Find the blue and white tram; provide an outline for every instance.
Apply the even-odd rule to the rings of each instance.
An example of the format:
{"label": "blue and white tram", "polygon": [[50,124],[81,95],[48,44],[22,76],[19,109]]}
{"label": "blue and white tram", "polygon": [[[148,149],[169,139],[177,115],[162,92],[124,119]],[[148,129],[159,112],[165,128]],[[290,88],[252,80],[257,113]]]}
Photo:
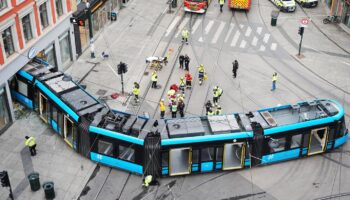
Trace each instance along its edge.
{"label": "blue and white tram", "polygon": [[37,111],[41,119],[49,125],[76,151],[94,161],[135,173],[140,174],[150,174],[156,176],[172,176],[228,170],[234,170],[249,167],[269,164],[324,153],[342,145],[348,140],[348,131],[345,125],[343,107],[334,100],[322,99],[306,102],[269,108],[247,113],[238,113],[223,115],[160,120],[152,119],[111,110],[88,93],[77,84],[60,72],[52,72],[49,65],[34,63],[30,63],[17,73],[10,83],[13,98],[29,108]]}

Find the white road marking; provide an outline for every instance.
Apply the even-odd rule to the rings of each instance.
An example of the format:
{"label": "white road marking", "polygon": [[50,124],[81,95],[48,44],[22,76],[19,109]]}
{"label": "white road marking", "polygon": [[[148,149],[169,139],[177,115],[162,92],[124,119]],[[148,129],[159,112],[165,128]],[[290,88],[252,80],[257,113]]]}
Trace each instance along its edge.
{"label": "white road marking", "polygon": [[212,43],[216,43],[219,38],[220,35],[224,28],[226,24],[225,22],[221,22],[219,27],[216,32],[211,42]]}
{"label": "white road marking", "polygon": [[254,37],[251,44],[254,46],[256,46],[258,41],[258,38],[254,36]]}
{"label": "white road marking", "polygon": [[169,35],[177,23],[180,19],[182,17],[178,16],[173,20],[173,21],[166,31],[165,36],[166,37]]}
{"label": "white road marking", "polygon": [[270,37],[270,34],[266,33],[264,36],[263,40],[266,44],[267,43]]}
{"label": "white road marking", "polygon": [[228,32],[224,40],[225,44],[226,43],[229,37],[230,36],[233,29],[235,25],[234,24],[230,24],[230,27]]}
{"label": "white road marking", "polygon": [[276,50],[277,46],[277,44],[276,43],[272,43],[271,46],[271,50],[274,51]]}
{"label": "white road marking", "polygon": [[260,35],[262,31],[262,27],[258,27],[256,32]]}
{"label": "white road marking", "polygon": [[198,19],[195,23],[193,27],[192,28],[191,34],[192,33],[193,34],[198,28],[202,21],[202,19]]}
{"label": "white road marking", "polygon": [[242,40],[240,46],[240,48],[245,48],[246,44],[246,41],[244,40]]}
{"label": "white road marking", "polygon": [[350,66],[350,63],[349,63],[342,61],[342,63],[343,63]]}
{"label": "white road marking", "polygon": [[265,46],[261,45],[259,51],[265,51],[266,47],[265,49]]}
{"label": "white road marking", "polygon": [[179,35],[182,31],[188,22],[189,20],[188,16],[187,18],[185,18],[179,26],[178,28],[178,32],[176,33],[175,38],[179,36]]}
{"label": "white road marking", "polygon": [[214,20],[210,20],[205,29],[205,34],[208,34],[210,30],[214,23]]}
{"label": "white road marking", "polygon": [[233,39],[231,43],[231,46],[235,46],[237,42],[240,35],[240,33],[241,32],[237,31],[236,32]]}
{"label": "white road marking", "polygon": [[252,31],[253,30],[249,27],[248,27],[245,34],[246,37],[249,37]]}

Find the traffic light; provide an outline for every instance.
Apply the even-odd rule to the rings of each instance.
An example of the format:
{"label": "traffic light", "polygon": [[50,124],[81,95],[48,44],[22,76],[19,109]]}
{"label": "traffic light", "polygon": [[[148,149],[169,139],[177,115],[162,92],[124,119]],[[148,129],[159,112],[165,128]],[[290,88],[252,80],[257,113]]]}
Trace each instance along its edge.
{"label": "traffic light", "polygon": [[10,183],[7,171],[2,171],[4,172],[0,172],[0,176],[1,182],[2,187],[9,187],[10,185]]}
{"label": "traffic light", "polygon": [[303,35],[304,31],[304,27],[299,27],[298,33],[299,35]]}
{"label": "traffic light", "polygon": [[127,64],[122,62],[120,62],[117,67],[117,70],[118,74],[122,74],[127,72]]}

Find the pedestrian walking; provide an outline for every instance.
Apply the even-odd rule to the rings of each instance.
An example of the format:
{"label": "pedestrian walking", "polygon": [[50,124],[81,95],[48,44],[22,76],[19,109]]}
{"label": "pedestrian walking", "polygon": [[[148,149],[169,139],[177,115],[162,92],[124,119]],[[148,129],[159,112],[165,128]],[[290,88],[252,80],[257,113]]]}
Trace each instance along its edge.
{"label": "pedestrian walking", "polygon": [[171,111],[172,115],[172,118],[176,118],[177,110],[177,105],[175,101],[172,101]]}
{"label": "pedestrian walking", "polygon": [[223,93],[223,90],[218,86],[214,86],[213,91],[213,102],[216,107],[218,103],[218,101]]}
{"label": "pedestrian walking", "polygon": [[205,72],[203,64],[199,64],[201,65],[198,67],[198,72],[199,84],[201,85],[204,79],[204,76]]}
{"label": "pedestrian walking", "polygon": [[33,136],[29,137],[30,136],[25,136],[25,145],[28,146],[29,150],[31,154],[31,156],[35,156],[36,154],[36,141],[34,137]]}
{"label": "pedestrian walking", "polygon": [[186,42],[186,44],[188,44],[189,32],[187,29],[183,29],[182,32],[182,42]]}
{"label": "pedestrian walking", "polygon": [[232,70],[233,74],[233,78],[236,78],[237,74],[238,67],[239,65],[237,60],[236,60],[232,63],[233,65],[233,69]]}
{"label": "pedestrian walking", "polygon": [[152,86],[151,87],[156,89],[157,87],[157,82],[158,78],[157,73],[155,70],[152,74],[151,78],[152,84]]}
{"label": "pedestrian walking", "polygon": [[185,87],[186,85],[184,77],[181,77],[180,80],[179,88],[183,94],[185,91]]}
{"label": "pedestrian walking", "polygon": [[275,71],[272,76],[272,87],[271,91],[274,91],[276,88],[277,77],[277,73]]}
{"label": "pedestrian walking", "polygon": [[187,71],[189,71],[189,67],[190,59],[188,55],[186,53],[184,57],[185,69]]}
{"label": "pedestrian walking", "polygon": [[136,82],[134,82],[134,86],[132,92],[135,98],[133,99],[135,99],[135,103],[139,102],[139,98],[140,88],[139,84]]}
{"label": "pedestrian walking", "polygon": [[187,89],[191,89],[192,85],[191,82],[192,84],[192,76],[188,70],[187,73],[185,75],[186,83],[186,87]]}
{"label": "pedestrian walking", "polygon": [[209,99],[205,105],[206,109],[206,114],[208,114],[209,110],[211,110],[213,105],[212,104],[210,100]]}
{"label": "pedestrian walking", "polygon": [[160,114],[160,118],[163,119],[165,114],[165,108],[166,110],[164,100],[165,99],[161,99],[160,103],[159,104]]}
{"label": "pedestrian walking", "polygon": [[184,112],[185,104],[183,100],[180,100],[178,103],[178,108],[180,115],[181,118],[185,117],[184,116]]}
{"label": "pedestrian walking", "polygon": [[222,110],[221,106],[218,105],[215,111],[215,115],[221,115],[222,114]]}
{"label": "pedestrian walking", "polygon": [[225,0],[219,0],[220,8],[220,12],[223,12],[223,6],[225,2]]}
{"label": "pedestrian walking", "polygon": [[179,61],[180,67],[182,70],[184,66],[183,67],[185,56],[184,55],[180,55],[179,57]]}

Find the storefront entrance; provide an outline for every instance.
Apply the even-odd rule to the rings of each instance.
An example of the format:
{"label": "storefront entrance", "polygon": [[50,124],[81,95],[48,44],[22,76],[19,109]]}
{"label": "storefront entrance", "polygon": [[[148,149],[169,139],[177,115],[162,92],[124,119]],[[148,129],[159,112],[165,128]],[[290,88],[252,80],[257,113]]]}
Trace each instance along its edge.
{"label": "storefront entrance", "polygon": [[11,123],[11,122],[9,106],[6,94],[5,88],[4,86],[0,88],[0,135]]}

